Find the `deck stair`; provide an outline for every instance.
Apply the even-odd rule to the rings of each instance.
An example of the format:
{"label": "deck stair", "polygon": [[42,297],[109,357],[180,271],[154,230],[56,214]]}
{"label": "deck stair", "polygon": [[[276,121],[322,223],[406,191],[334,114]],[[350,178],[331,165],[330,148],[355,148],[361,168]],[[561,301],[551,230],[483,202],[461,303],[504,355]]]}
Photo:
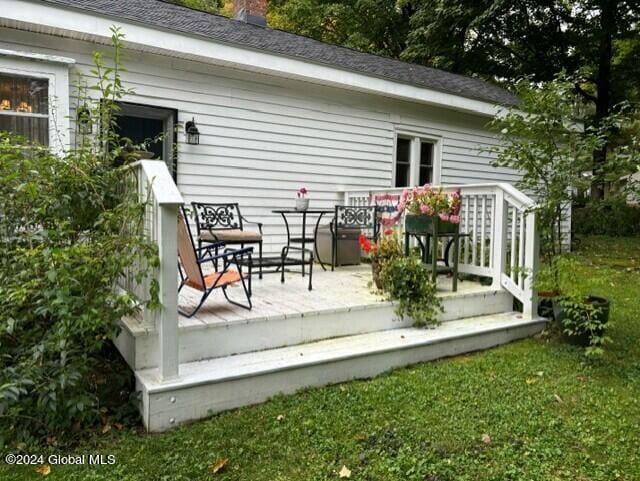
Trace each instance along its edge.
{"label": "deck stair", "polygon": [[518,312],[508,312],[445,322],[436,328],[424,329],[408,327],[326,339],[302,344],[184,363],[180,364],[180,377],[177,381],[159,382],[157,368],[136,371],[137,382],[143,397],[145,423],[150,431],[161,431],[181,423],[233,408],[262,402],[279,393],[292,393],[302,388],[324,385],[362,378],[369,378],[391,369],[416,363],[488,348],[535,334],[544,327],[544,319],[524,320]]}

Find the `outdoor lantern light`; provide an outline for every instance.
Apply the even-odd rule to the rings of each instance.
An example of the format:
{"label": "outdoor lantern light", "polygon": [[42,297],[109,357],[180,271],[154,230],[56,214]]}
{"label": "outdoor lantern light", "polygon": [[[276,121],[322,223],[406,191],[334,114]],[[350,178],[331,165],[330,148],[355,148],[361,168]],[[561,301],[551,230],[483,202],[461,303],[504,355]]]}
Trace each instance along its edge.
{"label": "outdoor lantern light", "polygon": [[195,123],[194,117],[192,120],[186,122],[185,127],[186,136],[186,140],[188,144],[197,145],[199,144],[199,131]]}
{"label": "outdoor lantern light", "polygon": [[8,99],[2,99],[0,102],[0,110],[11,110],[11,101]]}

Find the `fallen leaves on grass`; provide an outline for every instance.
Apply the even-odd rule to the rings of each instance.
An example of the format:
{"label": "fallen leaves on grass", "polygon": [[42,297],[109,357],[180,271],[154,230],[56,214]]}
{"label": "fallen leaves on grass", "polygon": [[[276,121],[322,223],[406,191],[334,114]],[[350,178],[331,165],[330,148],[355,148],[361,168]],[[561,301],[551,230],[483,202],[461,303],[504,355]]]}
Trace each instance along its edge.
{"label": "fallen leaves on grass", "polygon": [[36,472],[42,475],[43,476],[48,476],[51,472],[51,466],[47,464],[41,466],[36,469]]}
{"label": "fallen leaves on grass", "polygon": [[488,433],[484,433],[481,437],[481,441],[486,445],[490,445],[492,443],[492,439],[490,435]]}
{"label": "fallen leaves on grass", "polygon": [[350,470],[345,466],[343,465],[339,473],[339,478],[350,478],[351,476],[351,470]]}
{"label": "fallen leaves on grass", "polygon": [[228,462],[228,458],[219,458],[210,468],[210,470],[212,474],[216,474],[220,472],[224,469]]}
{"label": "fallen leaves on grass", "polygon": [[562,404],[563,403],[565,402],[563,400],[558,394],[554,394],[554,398],[557,402]]}

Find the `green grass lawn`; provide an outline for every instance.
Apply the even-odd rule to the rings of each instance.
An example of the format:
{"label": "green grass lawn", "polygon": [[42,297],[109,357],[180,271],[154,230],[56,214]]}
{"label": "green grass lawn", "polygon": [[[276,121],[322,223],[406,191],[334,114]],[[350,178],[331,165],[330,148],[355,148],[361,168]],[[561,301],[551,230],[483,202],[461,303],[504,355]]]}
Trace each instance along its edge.
{"label": "green grass lawn", "polygon": [[[640,239],[591,238],[581,241],[579,253],[583,291],[611,298],[612,343],[602,359],[586,360],[580,349],[560,343],[554,336],[544,335],[480,353],[418,365],[367,381],[359,381],[278,397],[263,405],[236,410],[159,435],[146,435],[127,429],[95,435],[73,453],[114,454],[118,460],[115,466],[72,467],[52,466],[47,480],[227,480],[258,481],[338,479],[343,465],[351,471],[351,480],[409,480],[432,481],[457,480],[640,480]],[[0,480],[43,479],[34,466],[12,469],[0,464]],[[221,458],[228,459],[225,468],[214,475],[210,467]]]}

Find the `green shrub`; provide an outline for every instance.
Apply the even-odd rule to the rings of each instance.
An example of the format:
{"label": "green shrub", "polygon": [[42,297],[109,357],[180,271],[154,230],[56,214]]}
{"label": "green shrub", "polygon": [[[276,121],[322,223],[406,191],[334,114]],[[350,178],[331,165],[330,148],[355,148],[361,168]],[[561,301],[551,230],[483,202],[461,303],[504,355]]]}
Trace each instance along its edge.
{"label": "green shrub", "polygon": [[624,199],[618,196],[601,201],[589,202],[583,207],[574,208],[572,212],[572,231],[577,235],[594,235],[625,236],[640,235],[640,207],[627,205]]}
{"label": "green shrub", "polygon": [[[133,189],[125,188],[133,180],[127,167],[114,168],[117,138],[111,131],[113,110],[122,91],[117,69],[108,69],[101,79],[100,98],[92,103],[91,111],[95,122],[103,126],[98,136],[80,142],[79,146],[63,155],[54,155],[46,149],[26,144],[22,139],[0,132],[0,310],[0,446],[20,441],[34,444],[54,435],[60,440],[70,428],[87,427],[97,422],[103,414],[95,379],[96,368],[103,362],[100,356],[117,332],[119,319],[135,312],[141,302],[151,302],[154,296],[141,300],[116,289],[116,281],[129,267],[146,258],[137,280],[142,281],[157,263],[155,248],[141,235],[143,207]],[[120,44],[119,32],[113,31],[116,54]],[[99,70],[103,56],[95,55]]]}

